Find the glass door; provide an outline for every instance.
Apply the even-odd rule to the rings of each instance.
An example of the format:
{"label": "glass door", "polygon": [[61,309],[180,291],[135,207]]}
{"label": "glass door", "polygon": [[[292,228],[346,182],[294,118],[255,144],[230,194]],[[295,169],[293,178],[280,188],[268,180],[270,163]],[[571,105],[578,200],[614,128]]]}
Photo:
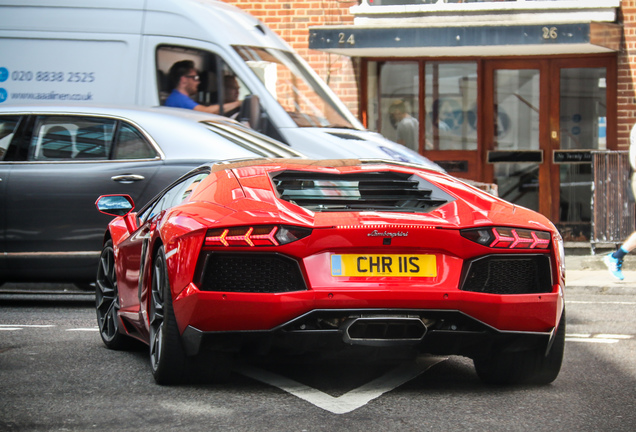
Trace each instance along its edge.
{"label": "glass door", "polygon": [[549,167],[545,160],[546,151],[549,143],[546,138],[547,122],[547,65],[541,61],[497,61],[489,63],[486,67],[484,106],[484,138],[487,164],[491,177],[498,186],[499,196],[504,199],[547,215],[551,214],[550,207]]}
{"label": "glass door", "polygon": [[552,162],[558,173],[558,188],[553,188],[553,194],[558,197],[558,214],[555,222],[566,239],[582,241],[589,239],[591,226],[591,206],[593,182],[591,162],[591,151],[596,150],[607,150],[608,96],[616,91],[608,91],[608,84],[613,85],[614,80],[608,80],[608,71],[612,69],[612,63],[604,59],[583,60],[565,60],[554,62],[553,72],[554,82],[558,87],[554,92],[558,102],[558,119],[553,119],[558,127],[558,139],[553,140]]}
{"label": "glass door", "polygon": [[484,126],[482,135],[487,164],[485,180],[491,179],[499,186],[499,195],[506,200],[540,212],[552,220],[560,230],[566,240],[582,241],[590,238],[592,178],[591,169],[591,150],[605,150],[615,137],[608,137],[606,131],[613,131],[606,126],[614,121],[612,110],[607,110],[616,100],[607,100],[615,95],[615,62],[610,58],[598,58],[581,59],[497,60],[485,64],[482,124],[493,127]]}

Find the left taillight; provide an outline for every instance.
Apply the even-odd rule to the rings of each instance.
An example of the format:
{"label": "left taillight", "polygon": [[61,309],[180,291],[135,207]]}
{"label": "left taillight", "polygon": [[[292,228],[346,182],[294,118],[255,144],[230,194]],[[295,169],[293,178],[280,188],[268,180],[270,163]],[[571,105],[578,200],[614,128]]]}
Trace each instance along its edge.
{"label": "left taillight", "polygon": [[204,246],[218,246],[227,247],[238,246],[247,247],[270,246],[277,246],[290,243],[306,237],[311,234],[311,229],[299,227],[276,225],[263,225],[259,226],[246,226],[223,228],[218,228],[207,230]]}
{"label": "left taillight", "polygon": [[549,232],[526,229],[505,227],[486,227],[482,228],[478,228],[462,230],[461,235],[470,240],[488,247],[503,249],[549,249],[551,236]]}

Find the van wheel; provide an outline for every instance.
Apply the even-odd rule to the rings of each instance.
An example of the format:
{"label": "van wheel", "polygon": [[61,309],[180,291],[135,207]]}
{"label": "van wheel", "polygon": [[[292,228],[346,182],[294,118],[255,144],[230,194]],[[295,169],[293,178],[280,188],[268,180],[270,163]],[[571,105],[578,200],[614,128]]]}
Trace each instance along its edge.
{"label": "van wheel", "polygon": [[152,279],[149,317],[150,325],[150,357],[153,376],[158,384],[178,384],[185,381],[188,363],[188,359],[183,348],[172,306],[172,299],[164,249],[163,245],[157,252],[154,259]]}
{"label": "van wheel", "polygon": [[121,331],[121,321],[118,313],[120,308],[119,296],[118,291],[113,244],[111,240],[105,243],[99,260],[95,286],[96,300],[96,308],[97,320],[101,338],[106,346],[110,349],[120,350],[132,348],[133,340]]}
{"label": "van wheel", "polygon": [[475,358],[474,363],[476,371],[481,380],[490,384],[521,384],[544,385],[551,383],[556,379],[560,371],[564,352],[566,323],[564,310],[551,348],[547,356],[544,349],[536,349],[528,351],[503,353],[504,352],[494,352],[490,356]]}

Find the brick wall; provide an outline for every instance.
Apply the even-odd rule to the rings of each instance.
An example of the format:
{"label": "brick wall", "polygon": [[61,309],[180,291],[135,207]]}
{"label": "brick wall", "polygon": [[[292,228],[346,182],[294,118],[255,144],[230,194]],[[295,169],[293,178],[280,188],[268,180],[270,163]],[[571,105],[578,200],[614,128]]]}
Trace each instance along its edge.
{"label": "brick wall", "polygon": [[336,94],[357,117],[358,110],[358,87],[355,81],[355,75],[352,63],[349,58],[308,49],[308,30],[310,26],[353,24],[353,18],[348,9],[359,1],[328,0],[314,1],[310,0],[302,1],[272,0],[222,0],[227,3],[232,4],[258,18],[287,42],[329,85]]}
{"label": "brick wall", "polygon": [[629,136],[631,128],[636,122],[636,93],[635,89],[636,75],[636,0],[622,0],[619,16],[619,22],[622,21],[624,34],[620,52],[618,58],[617,73],[618,77],[617,82],[617,145],[619,150],[624,150],[629,148]]}

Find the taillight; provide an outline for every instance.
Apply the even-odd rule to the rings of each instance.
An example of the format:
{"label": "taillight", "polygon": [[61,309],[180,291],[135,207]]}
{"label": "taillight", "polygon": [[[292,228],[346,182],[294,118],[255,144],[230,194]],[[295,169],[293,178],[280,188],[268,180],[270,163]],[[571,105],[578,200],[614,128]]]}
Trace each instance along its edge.
{"label": "taillight", "polygon": [[249,247],[260,246],[277,246],[287,244],[305,237],[311,234],[311,229],[298,227],[274,225],[267,225],[263,226],[247,226],[211,229],[207,231],[204,246],[222,246],[226,247],[237,246]]}
{"label": "taillight", "polygon": [[481,228],[462,230],[461,235],[466,238],[477,243],[493,248],[514,249],[548,249],[550,245],[550,239],[551,237],[549,232],[517,228],[499,227],[489,227],[487,228]]}

